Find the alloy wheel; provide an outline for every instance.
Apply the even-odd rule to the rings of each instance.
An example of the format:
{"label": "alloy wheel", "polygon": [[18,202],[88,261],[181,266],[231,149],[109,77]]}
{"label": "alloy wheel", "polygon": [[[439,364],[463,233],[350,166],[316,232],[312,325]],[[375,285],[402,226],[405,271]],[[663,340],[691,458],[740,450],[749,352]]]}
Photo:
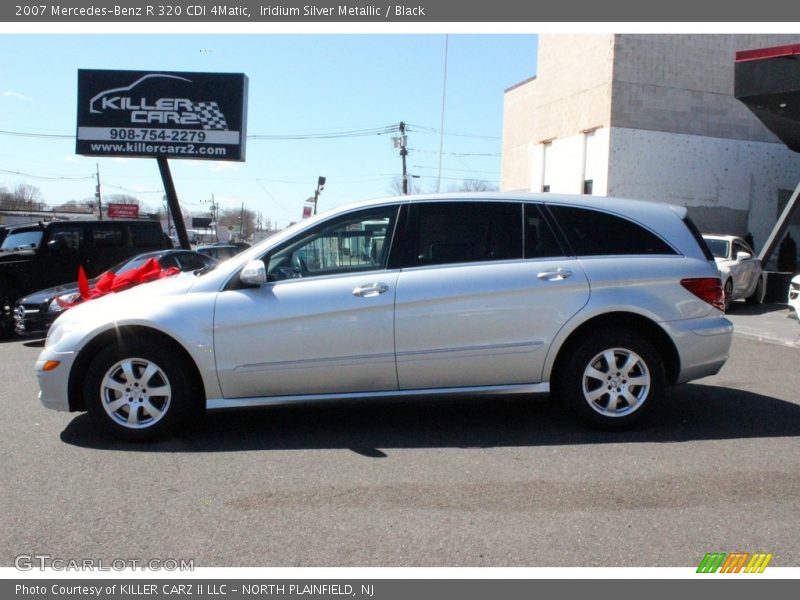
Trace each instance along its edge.
{"label": "alloy wheel", "polygon": [[587,365],[582,375],[582,388],[584,399],[594,411],[605,417],[620,417],[633,413],[644,403],[648,396],[651,386],[651,375],[646,363],[637,353],[625,348],[609,348],[597,354]]}
{"label": "alloy wheel", "polygon": [[141,358],[126,358],[112,365],[102,379],[100,392],[103,409],[112,420],[121,426],[132,429],[141,429],[151,427],[163,418],[169,409],[172,397],[172,390],[168,379],[162,369],[152,361]]}

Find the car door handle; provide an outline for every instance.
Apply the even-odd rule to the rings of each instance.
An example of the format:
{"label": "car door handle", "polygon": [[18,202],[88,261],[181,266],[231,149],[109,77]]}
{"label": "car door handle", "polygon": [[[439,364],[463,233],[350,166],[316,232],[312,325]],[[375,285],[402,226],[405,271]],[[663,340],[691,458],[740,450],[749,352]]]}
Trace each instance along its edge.
{"label": "car door handle", "polygon": [[373,297],[386,292],[390,289],[386,283],[376,282],[357,287],[352,292],[354,296],[361,297]]}
{"label": "car door handle", "polygon": [[548,271],[540,272],[537,276],[539,279],[547,281],[558,281],[563,280],[569,277],[573,274],[571,270],[559,268],[554,271]]}

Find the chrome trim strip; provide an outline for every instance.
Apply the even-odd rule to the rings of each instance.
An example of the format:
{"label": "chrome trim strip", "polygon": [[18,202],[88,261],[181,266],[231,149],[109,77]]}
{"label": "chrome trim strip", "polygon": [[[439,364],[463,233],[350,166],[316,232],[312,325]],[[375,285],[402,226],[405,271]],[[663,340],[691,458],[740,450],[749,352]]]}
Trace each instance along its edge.
{"label": "chrome trim strip", "polygon": [[[241,365],[232,370],[236,373],[246,373],[279,370],[320,368],[329,368],[357,364],[370,363],[379,364],[395,360],[395,353],[380,353],[371,355],[358,355],[270,362]],[[396,355],[398,360],[408,359],[415,360],[429,358],[441,358],[443,354],[453,355],[459,353],[482,353],[500,350],[504,353],[531,352],[541,348],[545,343],[540,340],[530,342],[510,343],[439,349],[416,350],[401,352]]]}
{"label": "chrome trim strip", "polygon": [[206,407],[209,411],[279,405],[367,399],[399,399],[425,396],[444,397],[459,397],[548,394],[550,390],[550,383],[491,386],[483,386],[410,390],[365,392],[337,394],[322,394],[258,397],[236,398],[215,398],[207,400]]}
{"label": "chrome trim strip", "polygon": [[459,353],[468,354],[477,354],[489,352],[494,352],[498,354],[523,353],[535,351],[544,346],[544,341],[540,340],[536,340],[532,342],[527,342],[496,344],[453,348],[431,349],[406,351],[397,353],[397,357],[398,361],[442,358],[442,354],[453,355]]}
{"label": "chrome trim strip", "polygon": [[332,368],[356,364],[360,365],[365,363],[378,364],[394,361],[395,357],[394,353],[382,353],[373,355],[347,356],[324,358],[306,359],[287,361],[282,361],[262,363],[257,363],[238,366],[232,370],[236,373],[246,373],[281,370],[320,368]]}

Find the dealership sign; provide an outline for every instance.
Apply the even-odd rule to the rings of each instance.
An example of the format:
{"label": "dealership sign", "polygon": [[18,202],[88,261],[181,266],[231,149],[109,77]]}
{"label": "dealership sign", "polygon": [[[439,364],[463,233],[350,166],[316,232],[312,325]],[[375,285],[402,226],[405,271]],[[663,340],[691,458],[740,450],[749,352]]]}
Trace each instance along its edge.
{"label": "dealership sign", "polygon": [[107,206],[107,216],[110,218],[127,218],[136,219],[139,215],[139,206],[136,204],[110,203]]}
{"label": "dealership sign", "polygon": [[78,107],[76,153],[89,156],[153,157],[244,161],[245,157],[246,125],[247,77],[243,74],[184,73],[180,72],[85,70],[78,70]]}

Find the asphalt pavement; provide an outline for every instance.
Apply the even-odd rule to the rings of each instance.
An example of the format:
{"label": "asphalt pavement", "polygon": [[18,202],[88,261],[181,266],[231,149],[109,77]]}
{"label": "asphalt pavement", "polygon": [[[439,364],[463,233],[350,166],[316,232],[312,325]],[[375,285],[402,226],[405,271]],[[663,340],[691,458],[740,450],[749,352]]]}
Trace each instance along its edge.
{"label": "asphalt pavement", "polygon": [[785,304],[773,304],[749,305],[743,302],[735,302],[726,316],[733,322],[735,334],[742,337],[769,343],[784,345],[795,348],[800,348],[800,323],[794,310]]}
{"label": "asphalt pavement", "polygon": [[[344,404],[316,407],[275,407],[261,410],[213,414],[180,436],[153,444],[128,444],[98,434],[85,414],[55,413],[38,405],[33,365],[42,342],[19,340],[0,344],[0,451],[4,484],[0,488],[0,566],[13,566],[16,556],[38,554],[68,560],[193,560],[196,566],[313,567],[372,567],[655,566],[696,567],[707,552],[773,552],[771,567],[800,567],[800,348],[751,338],[739,326],[729,361],[718,375],[670,389],[667,402],[654,421],[630,432],[597,432],[577,426],[552,399],[428,401]],[[762,319],[796,329],[799,323],[766,306],[748,318],[737,305],[732,320]]]}

